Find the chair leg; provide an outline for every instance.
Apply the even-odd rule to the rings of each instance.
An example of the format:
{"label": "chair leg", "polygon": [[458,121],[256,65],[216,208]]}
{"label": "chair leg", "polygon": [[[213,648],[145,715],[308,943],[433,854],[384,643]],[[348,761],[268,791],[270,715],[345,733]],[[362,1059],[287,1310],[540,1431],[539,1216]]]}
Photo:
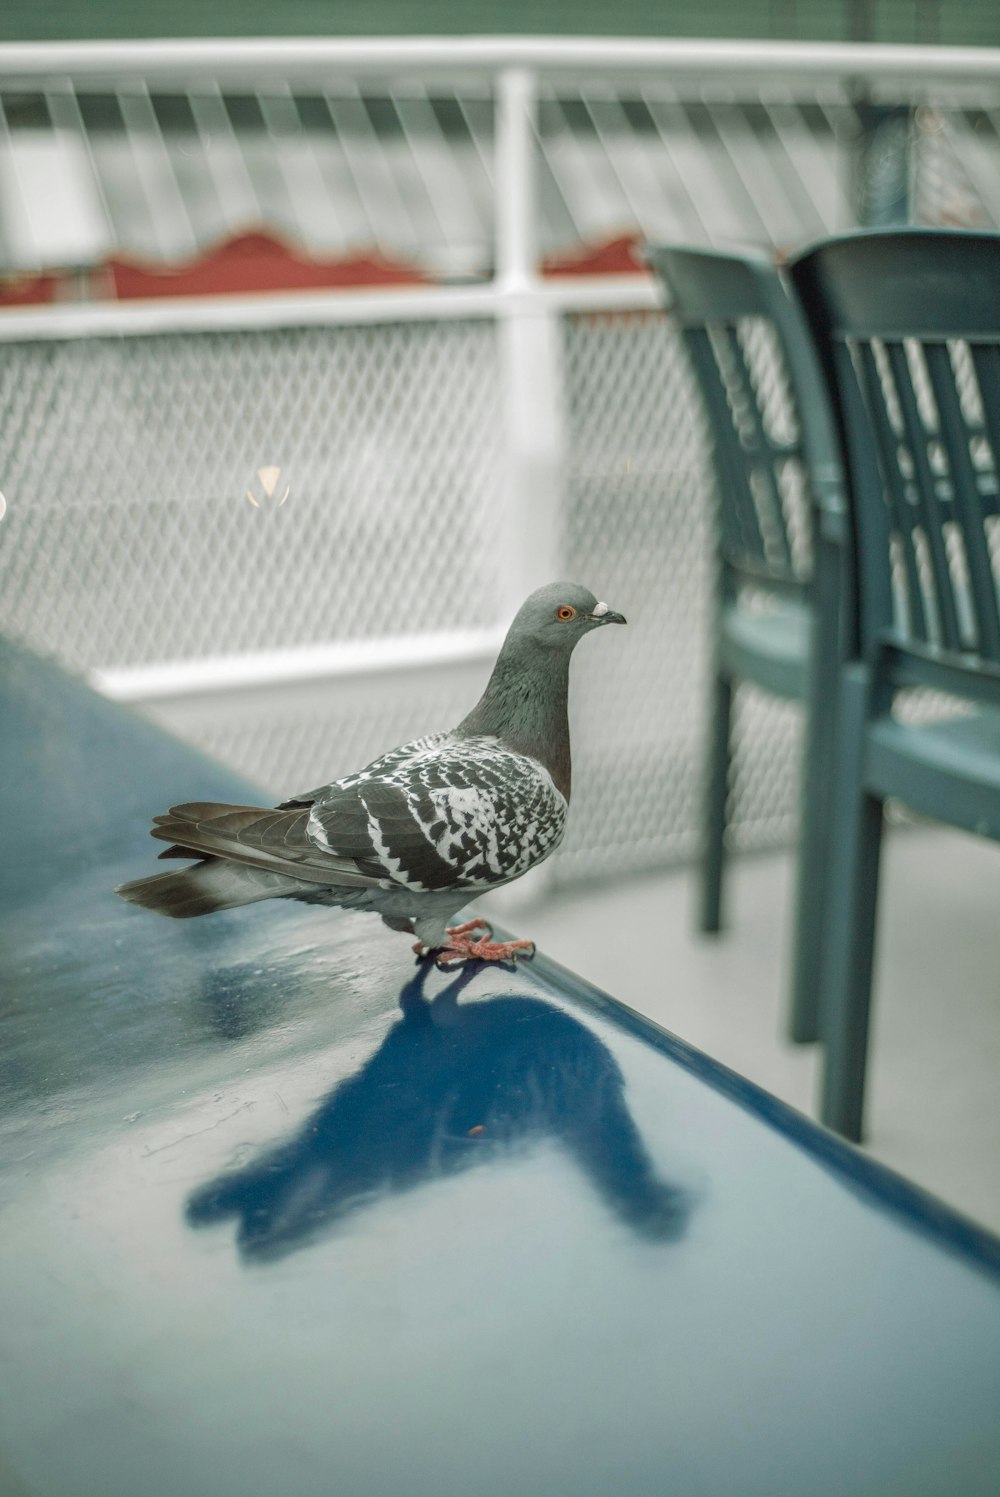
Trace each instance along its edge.
{"label": "chair leg", "polygon": [[825,1046],[821,1107],[821,1121],[853,1141],[861,1142],[882,829],[883,803],[865,792],[862,775],[868,685],[864,671],[847,671],[840,703],[841,716],[831,839],[831,870],[824,950],[825,975],[822,990],[822,1029]]}
{"label": "chair leg", "polygon": [[814,618],[809,658],[809,682],[805,705],[805,737],[800,800],[801,804],[796,889],[788,1035],[795,1044],[817,1041],[821,1033],[820,997],[824,964],[823,945],[830,876],[832,792],[836,765],[834,755],[837,739],[837,707],[842,656],[841,613],[843,599],[842,550],[839,541],[820,530],[817,539],[813,594]]}
{"label": "chair leg", "polygon": [[717,933],[721,927],[722,886],[725,856],[725,838],[730,758],[730,733],[733,686],[728,678],[716,674],[713,684],[711,711],[708,773],[705,789],[705,802],[699,928],[706,933]]}
{"label": "chair leg", "polygon": [[796,1043],[813,1043],[820,1038],[820,994],[823,966],[823,938],[826,909],[830,808],[829,783],[829,736],[822,722],[810,716],[805,724],[808,738],[802,773],[800,829],[797,859],[791,994],[788,1028],[789,1038]]}

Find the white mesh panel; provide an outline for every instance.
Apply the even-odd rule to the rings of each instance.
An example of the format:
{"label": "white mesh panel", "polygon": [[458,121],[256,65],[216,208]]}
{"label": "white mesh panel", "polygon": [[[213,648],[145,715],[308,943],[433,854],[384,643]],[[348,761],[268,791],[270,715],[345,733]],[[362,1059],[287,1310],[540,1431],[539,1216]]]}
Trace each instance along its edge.
{"label": "white mesh panel", "polygon": [[[366,637],[496,625],[504,621],[492,542],[502,521],[503,408],[494,327],[469,321],[395,326],[177,335],[8,346],[0,370],[8,514],[0,530],[0,626],[77,667],[120,667]],[[585,640],[574,662],[574,802],[567,844],[556,869],[562,882],[644,870],[689,856],[697,843],[707,690],[709,469],[702,416],[676,336],[658,313],[567,316],[563,341],[567,442],[561,571],[592,587],[629,618],[629,627]],[[224,695],[205,705],[192,732],[202,747],[282,795],[348,771],[397,741],[457,721],[473,702],[468,682],[394,679],[385,696],[297,698],[293,711],[268,701],[232,716]],[[734,841],[747,847],[781,840],[790,831],[796,775],[791,713],[749,695],[739,708]],[[281,508],[265,500],[254,474],[265,462],[278,466],[292,493]],[[260,509],[244,497],[252,482]]]}
{"label": "white mesh panel", "polygon": [[[11,345],[0,348],[4,488],[10,507],[0,534],[0,625],[74,665],[114,667],[328,641],[493,623],[497,610],[488,541],[497,510],[502,433],[497,413],[495,329],[491,323],[443,322],[410,325],[182,335]],[[292,492],[284,506],[266,502],[254,474],[264,464],[278,465]],[[262,507],[253,509],[245,495],[252,483]]]}
{"label": "white mesh panel", "polygon": [[[565,543],[569,569],[629,618],[629,630],[584,641],[574,660],[574,807],[559,873],[566,880],[648,869],[690,856],[698,843],[706,725],[709,624],[709,532],[713,495],[703,419],[677,336],[663,317],[639,314],[567,319],[565,342],[567,401],[571,453],[566,496]],[[738,737],[734,840],[742,846],[773,845],[788,837],[794,818],[798,763],[791,742],[795,710],[776,711],[766,697],[740,691],[734,737]]]}

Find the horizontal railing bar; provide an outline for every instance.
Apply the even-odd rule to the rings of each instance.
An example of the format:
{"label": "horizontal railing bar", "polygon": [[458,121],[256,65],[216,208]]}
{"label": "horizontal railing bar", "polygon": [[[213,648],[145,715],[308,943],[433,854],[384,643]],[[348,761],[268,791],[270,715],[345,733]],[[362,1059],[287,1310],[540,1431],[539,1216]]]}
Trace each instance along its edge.
{"label": "horizontal railing bar", "polygon": [[123,702],[139,704],[244,691],[306,682],[329,681],[421,668],[427,669],[488,662],[496,656],[503,638],[502,629],[482,629],[355,640],[218,657],[158,663],[153,665],[89,670],[88,682],[104,696]]}
{"label": "horizontal railing bar", "polygon": [[278,37],[0,43],[0,81],[40,79],[61,75],[92,81],[130,73],[189,86],[193,71],[206,70],[219,80],[329,76],[330,71],[383,73],[419,69],[421,73],[494,70],[510,66],[533,67],[546,72],[642,73],[812,77],[918,78],[930,82],[977,79],[995,82],[1000,74],[1000,48],[816,42],[641,38],[505,36],[443,37],[414,36],[397,38]]}
{"label": "horizontal railing bar", "polygon": [[510,311],[587,312],[652,309],[662,305],[662,294],[650,276],[639,274],[557,277],[521,284],[513,291],[496,282],[472,286],[434,286],[356,291],[283,293],[217,297],[182,297],[121,302],[60,304],[0,311],[0,343],[194,332],[259,330],[272,328],[418,322],[433,320],[489,319]]}

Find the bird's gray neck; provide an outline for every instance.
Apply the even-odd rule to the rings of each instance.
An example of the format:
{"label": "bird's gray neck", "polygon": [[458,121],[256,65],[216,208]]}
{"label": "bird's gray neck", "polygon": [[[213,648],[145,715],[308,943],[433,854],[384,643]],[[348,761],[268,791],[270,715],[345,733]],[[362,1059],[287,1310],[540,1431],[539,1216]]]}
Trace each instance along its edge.
{"label": "bird's gray neck", "polygon": [[455,731],[463,736],[484,735],[497,737],[505,747],[535,758],[547,769],[560,793],[569,801],[571,785],[571,765],[568,714],[569,654],[541,647],[530,640],[506,640],[481,700]]}

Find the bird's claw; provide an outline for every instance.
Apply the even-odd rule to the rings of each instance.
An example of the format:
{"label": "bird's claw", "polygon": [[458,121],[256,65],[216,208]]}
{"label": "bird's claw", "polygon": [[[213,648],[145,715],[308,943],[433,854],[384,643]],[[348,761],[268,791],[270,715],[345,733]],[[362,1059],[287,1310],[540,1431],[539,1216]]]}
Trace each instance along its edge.
{"label": "bird's claw", "polygon": [[489,922],[481,918],[474,918],[464,923],[453,927],[446,928],[446,935],[451,938],[456,937],[464,937],[478,930],[484,933],[481,939],[491,942],[493,934],[493,927]]}
{"label": "bird's claw", "polygon": [[535,954],[535,943],[529,940],[497,942],[487,939],[476,941],[468,940],[462,937],[452,937],[448,946],[440,949],[436,954],[436,962],[440,967],[447,969],[459,963],[472,960],[492,962],[514,961],[520,956],[528,960]]}
{"label": "bird's claw", "polygon": [[[494,942],[492,926],[485,920],[473,919],[461,925],[446,929],[447,945],[437,948],[429,948],[422,942],[415,943],[412,949],[420,960],[432,957],[439,968],[447,970],[461,962],[473,960],[495,962],[514,962],[520,956],[528,960],[535,954],[535,943],[529,940]],[[481,932],[479,939],[470,939],[473,932]]]}
{"label": "bird's claw", "polygon": [[[445,932],[449,945],[431,948],[418,941],[413,948],[420,961],[433,956],[435,965],[446,972],[464,961],[515,961],[519,956],[528,960],[534,955],[534,940],[493,940],[493,926],[487,921],[466,921],[465,925],[450,925]],[[477,939],[472,939],[474,933],[479,933]]]}

